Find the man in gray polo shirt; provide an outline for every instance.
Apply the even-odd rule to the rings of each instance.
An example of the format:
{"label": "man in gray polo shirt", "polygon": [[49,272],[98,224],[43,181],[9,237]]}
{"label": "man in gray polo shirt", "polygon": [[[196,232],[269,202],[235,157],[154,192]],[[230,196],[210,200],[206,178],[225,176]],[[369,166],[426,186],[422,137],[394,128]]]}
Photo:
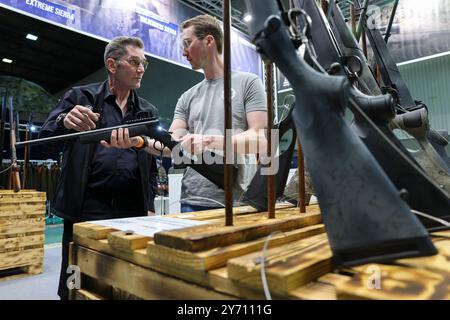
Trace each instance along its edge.
{"label": "man in gray polo shirt", "polygon": [[[174,136],[181,139],[183,149],[188,150],[195,154],[201,154],[207,150],[213,150],[219,155],[223,149],[224,129],[223,107],[224,103],[223,78],[223,63],[221,58],[223,38],[221,27],[218,20],[208,15],[201,15],[188,20],[182,23],[183,54],[190,63],[194,70],[203,69],[205,79],[187,91],[180,97],[174,112],[174,118],[169,131],[174,132]],[[238,165],[238,173],[235,179],[235,202],[240,197],[256,171],[256,159],[255,154],[265,149],[265,137],[263,131],[267,123],[267,108],[264,90],[260,79],[255,75],[242,72],[232,72],[232,143],[236,154],[235,159]],[[181,212],[198,211],[221,207],[224,201],[224,192],[214,184],[192,169],[188,167],[182,179]]]}

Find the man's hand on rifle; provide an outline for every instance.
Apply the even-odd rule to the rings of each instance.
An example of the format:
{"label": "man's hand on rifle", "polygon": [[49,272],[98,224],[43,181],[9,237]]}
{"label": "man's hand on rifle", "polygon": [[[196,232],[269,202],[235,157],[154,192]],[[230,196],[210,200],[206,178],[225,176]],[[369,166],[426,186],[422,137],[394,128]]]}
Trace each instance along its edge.
{"label": "man's hand on rifle", "polygon": [[201,154],[207,150],[208,150],[208,146],[210,146],[214,141],[214,137],[212,136],[197,134],[188,134],[184,136],[180,139],[180,140],[182,148],[187,151],[191,154]]}
{"label": "man's hand on rifle", "polygon": [[95,122],[99,121],[100,113],[94,113],[90,108],[79,105],[77,105],[64,117],[64,127],[68,129],[72,129],[76,131],[86,131],[91,130],[96,128]]}
{"label": "man's hand on rifle", "polygon": [[120,128],[117,130],[112,130],[109,144],[107,141],[103,140],[100,141],[101,145],[107,148],[109,148],[113,147],[118,148],[125,149],[138,146],[142,144],[143,144],[142,137],[138,136],[134,137],[129,137],[129,131],[127,128],[123,129],[124,128]]}

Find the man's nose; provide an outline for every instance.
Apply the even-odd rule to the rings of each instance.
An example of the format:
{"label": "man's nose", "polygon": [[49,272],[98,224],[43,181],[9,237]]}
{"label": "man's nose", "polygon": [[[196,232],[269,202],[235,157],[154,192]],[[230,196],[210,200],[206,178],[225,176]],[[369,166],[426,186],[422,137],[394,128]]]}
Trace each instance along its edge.
{"label": "man's nose", "polygon": [[146,72],[145,71],[145,68],[143,64],[141,63],[140,63],[137,69],[137,72],[142,73]]}

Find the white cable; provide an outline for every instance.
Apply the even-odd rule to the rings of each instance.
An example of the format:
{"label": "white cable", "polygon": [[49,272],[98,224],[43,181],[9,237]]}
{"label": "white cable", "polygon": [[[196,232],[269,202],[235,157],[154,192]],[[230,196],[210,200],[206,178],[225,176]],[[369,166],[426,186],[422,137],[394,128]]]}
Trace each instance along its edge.
{"label": "white cable", "polygon": [[269,289],[265,271],[265,255],[267,250],[268,244],[272,236],[276,234],[282,234],[282,232],[278,231],[274,231],[267,237],[264,243],[262,254],[258,261],[259,262],[261,263],[261,279],[266,300],[272,300]]}
{"label": "white cable", "polygon": [[2,174],[7,171],[10,170],[13,165],[12,163],[9,167],[1,171],[0,174]]}
{"label": "white cable", "polygon": [[450,227],[450,223],[448,221],[438,218],[435,217],[419,211],[411,209],[411,213],[412,212],[417,215],[424,217],[437,222],[445,226]]}

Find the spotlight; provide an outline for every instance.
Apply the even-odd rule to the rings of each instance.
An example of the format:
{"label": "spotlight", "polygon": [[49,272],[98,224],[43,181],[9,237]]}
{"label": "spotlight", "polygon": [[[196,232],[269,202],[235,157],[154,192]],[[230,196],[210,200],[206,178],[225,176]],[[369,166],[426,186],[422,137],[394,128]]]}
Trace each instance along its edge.
{"label": "spotlight", "polygon": [[27,33],[26,38],[30,40],[35,41],[38,39],[38,36],[32,34],[28,34]]}

